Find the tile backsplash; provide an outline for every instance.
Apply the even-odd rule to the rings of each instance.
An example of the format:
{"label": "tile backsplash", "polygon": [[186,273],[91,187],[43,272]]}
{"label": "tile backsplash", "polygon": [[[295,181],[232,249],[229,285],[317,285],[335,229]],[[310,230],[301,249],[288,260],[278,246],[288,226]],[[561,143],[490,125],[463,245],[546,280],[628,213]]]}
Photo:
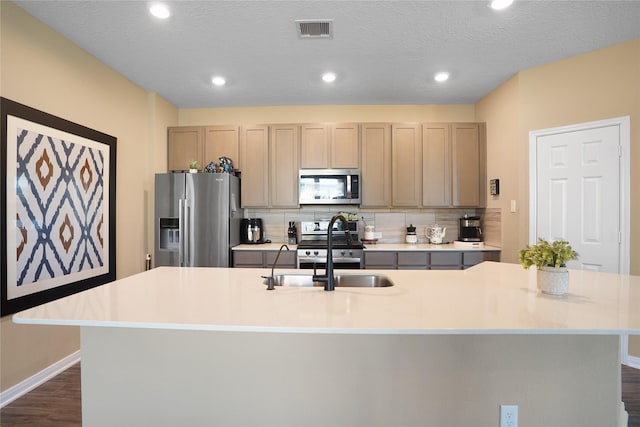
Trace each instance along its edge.
{"label": "tile backsplash", "polygon": [[428,243],[425,233],[425,228],[437,224],[442,227],[446,227],[445,242],[452,242],[458,238],[459,218],[467,214],[471,216],[480,215],[482,219],[483,230],[486,244],[499,247],[501,242],[500,231],[500,209],[413,209],[409,210],[395,209],[378,210],[362,209],[351,207],[336,206],[328,208],[312,207],[305,207],[298,209],[245,209],[245,218],[262,218],[264,231],[264,238],[276,243],[287,242],[287,229],[289,221],[295,221],[299,228],[300,221],[308,221],[329,219],[338,212],[345,212],[356,213],[360,219],[360,232],[361,238],[364,230],[363,216],[366,224],[375,226],[376,233],[383,233],[378,243],[401,243],[405,242],[406,226],[415,225],[419,243]]}

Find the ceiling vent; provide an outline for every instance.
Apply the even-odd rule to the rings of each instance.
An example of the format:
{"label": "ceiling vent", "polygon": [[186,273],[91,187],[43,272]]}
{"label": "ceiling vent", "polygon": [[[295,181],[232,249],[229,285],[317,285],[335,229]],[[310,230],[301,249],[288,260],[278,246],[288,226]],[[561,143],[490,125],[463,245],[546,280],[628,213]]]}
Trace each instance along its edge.
{"label": "ceiling vent", "polygon": [[296,24],[299,38],[332,38],[333,30],[333,20],[328,19],[316,20],[296,20]]}

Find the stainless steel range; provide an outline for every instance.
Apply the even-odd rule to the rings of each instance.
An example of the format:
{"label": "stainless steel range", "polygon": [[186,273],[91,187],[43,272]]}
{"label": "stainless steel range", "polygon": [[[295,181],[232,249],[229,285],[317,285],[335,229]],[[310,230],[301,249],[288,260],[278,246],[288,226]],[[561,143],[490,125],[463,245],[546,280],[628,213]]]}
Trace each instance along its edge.
{"label": "stainless steel range", "polygon": [[[298,268],[303,269],[325,269],[327,257],[327,230],[330,220],[322,220],[318,221],[301,221],[301,239],[298,245],[297,256]],[[341,221],[337,221],[334,225],[333,232],[333,243],[332,248],[333,264],[335,269],[361,269],[363,261],[363,245],[358,236],[358,221],[349,221],[348,226],[351,243],[348,244]]]}

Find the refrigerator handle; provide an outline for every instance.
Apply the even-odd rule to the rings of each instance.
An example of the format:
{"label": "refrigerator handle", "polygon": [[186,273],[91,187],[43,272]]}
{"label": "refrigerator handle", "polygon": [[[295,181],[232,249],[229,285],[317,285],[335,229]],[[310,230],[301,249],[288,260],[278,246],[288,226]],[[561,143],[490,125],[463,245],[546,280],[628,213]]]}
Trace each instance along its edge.
{"label": "refrigerator handle", "polygon": [[185,241],[187,237],[185,220],[186,222],[185,213],[185,199],[178,199],[179,207],[178,211],[179,219],[179,234],[178,257],[178,266],[182,267],[185,266],[184,260],[185,250]]}
{"label": "refrigerator handle", "polygon": [[190,204],[188,199],[185,199],[184,208],[184,213],[186,228],[185,226],[186,231],[184,264],[186,266],[192,266],[191,254],[190,247],[191,249],[192,229],[191,231],[192,226],[190,221],[191,217],[190,212]]}

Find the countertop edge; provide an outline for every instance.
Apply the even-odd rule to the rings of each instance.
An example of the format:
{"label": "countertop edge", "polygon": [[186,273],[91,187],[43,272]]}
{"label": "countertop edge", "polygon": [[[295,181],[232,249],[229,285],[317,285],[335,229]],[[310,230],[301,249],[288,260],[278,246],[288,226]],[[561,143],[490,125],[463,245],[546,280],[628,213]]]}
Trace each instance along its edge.
{"label": "countertop edge", "polygon": [[412,329],[358,328],[316,328],[294,327],[274,327],[215,325],[163,323],[110,322],[39,319],[29,319],[20,317],[19,313],[12,316],[15,324],[25,324],[59,326],[98,327],[133,329],[179,330],[190,331],[225,332],[260,333],[309,334],[342,334],[365,335],[640,335],[640,330],[596,329],[478,329],[472,328],[450,329]]}

